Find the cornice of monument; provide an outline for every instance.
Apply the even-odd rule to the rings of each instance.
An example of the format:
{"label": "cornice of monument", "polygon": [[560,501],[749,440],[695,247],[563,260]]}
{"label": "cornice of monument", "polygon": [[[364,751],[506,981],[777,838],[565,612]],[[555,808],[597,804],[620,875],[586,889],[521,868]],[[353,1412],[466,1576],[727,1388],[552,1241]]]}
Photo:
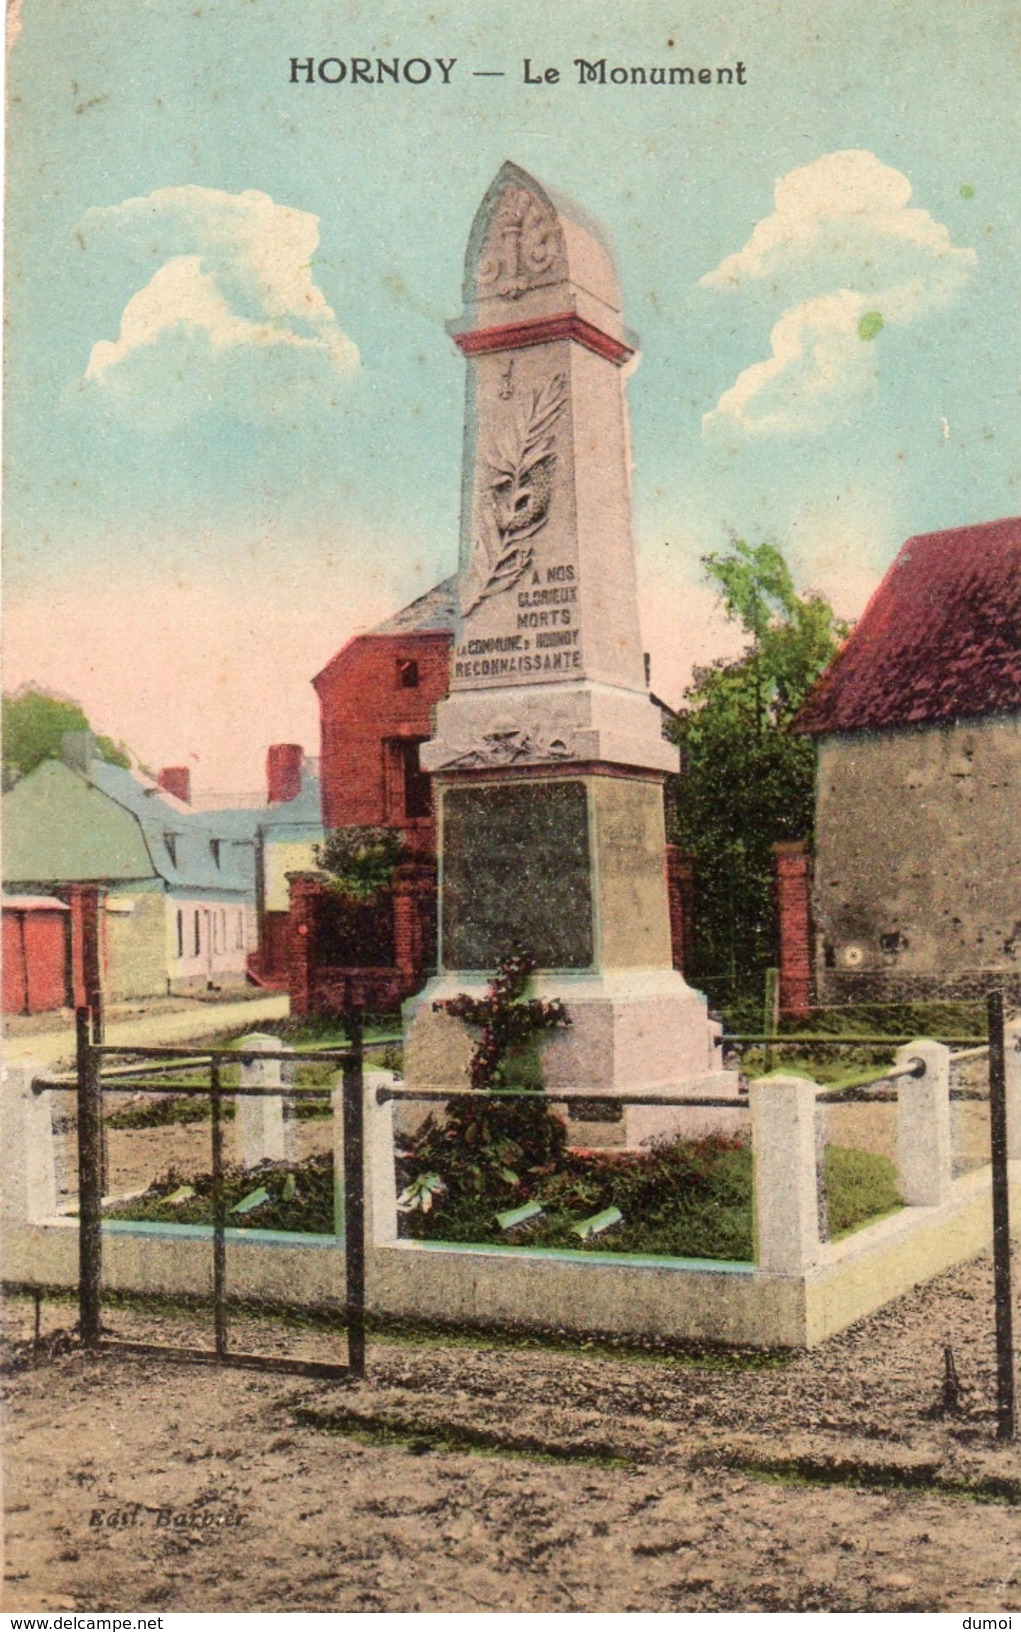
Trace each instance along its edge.
{"label": "cornice of monument", "polygon": [[621,367],[636,355],[636,348],[601,329],[575,312],[567,311],[520,320],[515,323],[464,329],[451,325],[448,331],[461,351],[468,356],[544,344],[563,339],[572,340],[599,356]]}

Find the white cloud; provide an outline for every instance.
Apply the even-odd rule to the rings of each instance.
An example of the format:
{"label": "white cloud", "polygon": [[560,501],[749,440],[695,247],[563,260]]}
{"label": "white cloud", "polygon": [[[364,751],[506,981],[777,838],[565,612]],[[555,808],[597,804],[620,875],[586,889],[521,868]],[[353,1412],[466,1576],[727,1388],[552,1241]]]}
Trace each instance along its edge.
{"label": "white cloud", "polygon": [[318,218],[251,190],[237,195],[195,186],[164,188],[116,206],[90,209],[76,228],[82,247],[108,254],[125,250],[148,269],[157,260],[157,269],[124,305],[117,339],[95,342],[81,383],[85,389],[101,391],[114,408],[140,417],[153,428],[167,428],[210,406],[230,409],[245,418],[265,418],[287,404],[334,389],[339,378],[358,369],[359,355],[313,277],[311,264],[319,241]]}
{"label": "white cloud", "polygon": [[746,368],[702,422],[707,429],[730,427],[757,434],[823,430],[840,411],[869,393],[878,378],[877,337],[882,327],[912,325],[955,299],[978,262],[974,249],[953,246],[946,228],[924,210],[910,207],[911,185],[905,176],[866,151],[850,150],[828,154],[776,182],[774,212],[756,225],[745,246],[699,280],[704,287],[730,291],[768,288],[787,304],[771,333],[771,356]]}

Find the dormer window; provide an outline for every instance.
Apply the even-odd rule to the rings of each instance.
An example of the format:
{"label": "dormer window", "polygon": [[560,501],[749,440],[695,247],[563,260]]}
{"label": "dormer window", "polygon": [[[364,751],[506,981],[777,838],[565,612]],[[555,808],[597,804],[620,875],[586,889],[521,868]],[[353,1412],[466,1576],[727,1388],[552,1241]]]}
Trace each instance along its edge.
{"label": "dormer window", "polygon": [[397,659],[397,681],[399,689],[412,689],[419,687],[419,666],[417,660],[409,659]]}
{"label": "dormer window", "polygon": [[210,839],[210,851],[215,865],[218,869],[221,864],[221,840],[217,838]]}
{"label": "dormer window", "polygon": [[171,832],[163,832],[164,843],[172,866],[177,867],[177,835]]}

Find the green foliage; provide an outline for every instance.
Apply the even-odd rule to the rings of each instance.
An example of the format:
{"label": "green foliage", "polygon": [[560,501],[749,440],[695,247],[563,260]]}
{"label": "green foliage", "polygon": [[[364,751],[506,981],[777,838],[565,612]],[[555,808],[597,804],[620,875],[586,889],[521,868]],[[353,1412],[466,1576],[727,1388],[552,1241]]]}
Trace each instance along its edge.
{"label": "green foliage", "polygon": [[790,730],[793,718],[847,631],[823,597],[798,595],[781,552],[773,544],[737,541],[730,553],[705,557],[706,571],[721,591],[727,615],[745,630],[750,642],[740,659],[697,669],[675,732],[682,751],[683,773],[671,837],[696,857],[696,904],[691,975],[721,1005],[753,993],[760,1004],[765,969],[777,960],[772,848],[775,843],[811,837],[814,812],[814,745]]}
{"label": "green foliage", "polygon": [[484,1090],[520,1085],[536,1092],[534,1099],[497,1100],[465,1096],[448,1102],[442,1127],[429,1120],[414,1149],[417,1174],[434,1165],[441,1171],[445,1188],[455,1199],[487,1193],[494,1185],[507,1200],[523,1175],[551,1170],[566,1149],[566,1129],[541,1093],[542,1077],[539,1047],[542,1032],[571,1024],[565,1007],[559,999],[545,1001],[525,996],[536,962],[529,954],[515,953],[502,960],[483,998],[462,994],[433,1006],[482,1030],[470,1063],[471,1087]]}
{"label": "green foliage", "polygon": [[882,330],[884,326],[884,320],[881,313],[877,311],[868,311],[861,316],[858,323],[858,334],[860,339],[866,342],[874,340]]}
{"label": "green foliage", "polygon": [[521,1073],[511,1074],[511,1062],[516,1061],[520,1067],[527,1060],[525,1086],[542,1087],[537,1058],[532,1047],[542,1031],[570,1025],[570,1020],[562,1000],[526,999],[525,994],[536,965],[535,959],[526,953],[514,953],[501,961],[484,998],[478,999],[466,994],[434,1003],[435,1008],[482,1029],[482,1036],[471,1060],[470,1075],[473,1088],[484,1089],[523,1083]]}
{"label": "green foliage", "polygon": [[[40,690],[23,688],[17,692],[4,696],[2,702],[3,758],[5,784],[10,784],[29,773],[45,760],[61,758],[61,738],[65,732],[84,732],[90,729],[88,719],[79,705],[70,700]],[[130,768],[131,758],[123,744],[115,744],[110,737],[98,736],[96,740],[97,752],[102,759],[125,768]]]}
{"label": "green foliage", "polygon": [[[523,1168],[513,1185],[490,1165],[475,1163],[452,1141],[444,1145],[435,1136],[403,1160],[410,1187],[426,1175],[430,1183],[432,1209],[406,1212],[403,1227],[413,1238],[483,1243],[508,1240],[495,1221],[496,1212],[537,1200],[545,1211],[516,1241],[536,1247],[580,1248],[571,1226],[609,1207],[618,1207],[624,1222],[607,1235],[584,1242],[584,1250],[751,1262],[753,1254],[753,1183],[751,1150],[747,1139],[716,1134],[697,1140],[675,1139],[642,1153],[586,1154],[561,1149],[547,1162]],[[868,1152],[828,1146],[824,1174],[830,1230],[836,1237],[900,1207],[893,1164]]]}
{"label": "green foliage", "polygon": [[[297,1165],[263,1162],[253,1169],[227,1167],[223,1181],[228,1228],[252,1228],[334,1236],[335,1230],[333,1163],[332,1154],[310,1157]],[[143,1196],[104,1210],[104,1218],[183,1224],[213,1224],[212,1177],[209,1173],[186,1177],[173,1168]],[[268,1200],[248,1213],[237,1214],[230,1211],[259,1185],[268,1191]],[[174,1205],[167,1199],[185,1184],[194,1188],[194,1195]]]}
{"label": "green foliage", "polygon": [[[197,1123],[211,1120],[210,1100],[206,1096],[190,1095],[143,1096],[138,1104],[110,1112],[105,1119],[107,1127],[117,1129],[132,1129]],[[236,1114],[235,1103],[227,1103],[222,1106],[223,1120],[233,1120]]]}
{"label": "green foliage", "polygon": [[317,865],[330,875],[330,884],[338,893],[361,902],[368,902],[390,886],[394,871],[404,855],[404,840],[401,831],[381,826],[353,826],[331,830],[323,843],[314,847]]}
{"label": "green foliage", "polygon": [[[402,1158],[403,1229],[415,1238],[477,1243],[507,1240],[494,1221],[496,1212],[536,1199],[545,1212],[518,1240],[529,1245],[579,1249],[571,1225],[605,1208],[618,1206],[625,1221],[610,1234],[584,1243],[585,1250],[743,1261],[752,1259],[752,1159],[747,1140],[716,1135],[698,1140],[675,1140],[641,1153],[586,1155],[570,1152],[546,1123],[533,1119],[529,1136],[519,1121],[503,1150],[516,1160],[519,1171],[503,1170],[432,1127],[414,1152]],[[229,1167],[223,1179],[229,1226],[334,1235],[333,1159],[328,1153],[293,1164],[263,1162],[253,1169]],[[830,1233],[836,1238],[900,1207],[894,1167],[887,1159],[858,1150],[827,1146],[824,1173]],[[143,1196],[106,1209],[105,1218],[183,1224],[212,1224],[212,1180],[210,1174],[186,1175],[173,1168]],[[229,1211],[257,1187],[265,1187],[269,1198],[248,1214]],[[168,1199],[187,1185],[195,1192],[174,1204]]]}

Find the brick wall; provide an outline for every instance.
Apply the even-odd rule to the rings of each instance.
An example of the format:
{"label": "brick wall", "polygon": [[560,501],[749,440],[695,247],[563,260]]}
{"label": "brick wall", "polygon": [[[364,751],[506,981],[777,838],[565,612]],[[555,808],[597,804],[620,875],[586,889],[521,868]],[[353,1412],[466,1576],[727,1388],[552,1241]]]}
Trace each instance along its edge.
{"label": "brick wall", "polygon": [[432,817],[410,815],[405,804],[405,758],[400,744],[424,740],[432,734],[432,709],[448,692],[451,637],[447,632],[415,632],[404,635],[364,635],[351,641],[313,681],[320,701],[322,814],[326,828],[350,825],[387,825],[404,829],[422,854],[435,852],[435,826]]}
{"label": "brick wall", "polygon": [[811,861],[805,843],[799,842],[774,845],[775,879],[779,937],[779,1006],[781,1018],[802,1019],[809,1015],[812,1004],[812,940],[810,910],[811,880]]}
{"label": "brick wall", "polygon": [[433,864],[416,861],[402,864],[395,872],[393,889],[378,898],[377,911],[389,915],[392,932],[391,962],[383,965],[352,964],[341,966],[328,957],[329,937],[323,933],[323,920],[328,917],[331,903],[328,889],[318,874],[292,873],[288,927],[288,985],[292,1017],[312,1013],[342,1013],[352,1006],[378,1012],[397,1009],[403,999],[419,989],[435,962],[436,872]]}

